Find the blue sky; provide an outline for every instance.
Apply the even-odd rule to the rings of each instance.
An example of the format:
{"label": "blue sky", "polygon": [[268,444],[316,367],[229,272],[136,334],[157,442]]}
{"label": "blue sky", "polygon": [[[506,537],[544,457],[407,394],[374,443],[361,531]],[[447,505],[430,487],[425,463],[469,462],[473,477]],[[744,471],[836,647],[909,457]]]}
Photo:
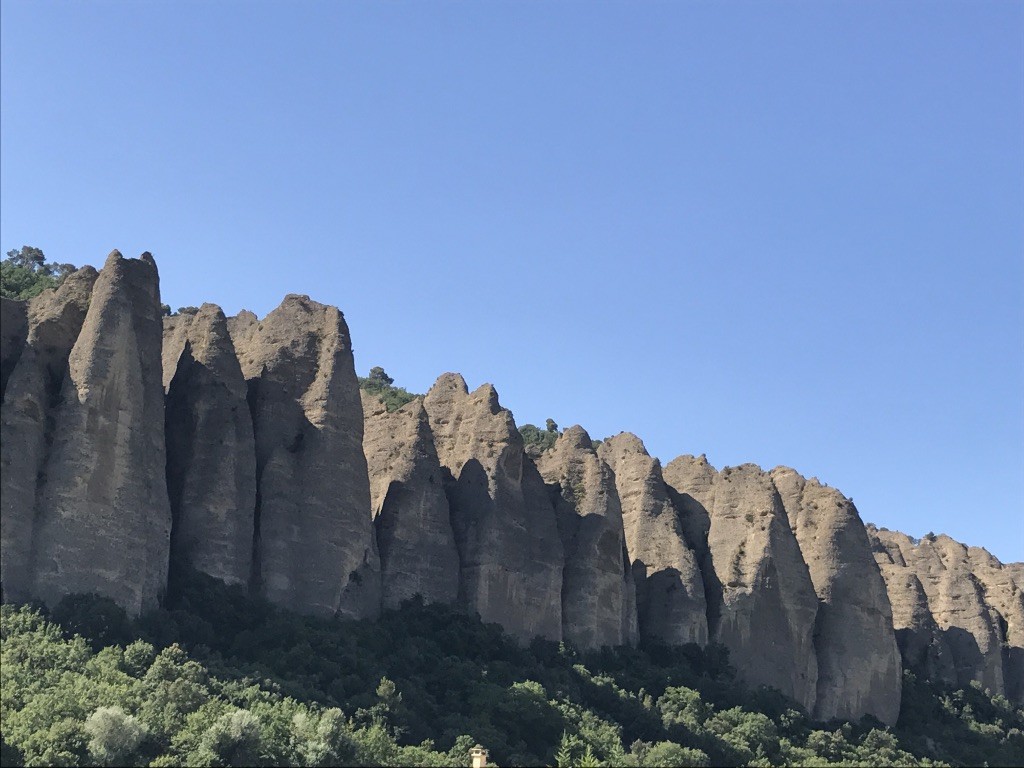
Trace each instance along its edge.
{"label": "blue sky", "polygon": [[632,430],[665,462],[682,453],[706,453],[713,465],[788,464],[853,496],[865,520],[918,535],[941,531],[1009,560],[1024,560],[1024,5],[1015,2],[613,3],[60,2],[3,0],[0,17],[0,248],[36,245],[55,260],[99,265],[110,249],[156,255],[165,301],[175,307],[208,301],[265,315],[290,291],[342,307],[351,328],[359,373],[379,364],[410,390],[424,392],[443,371],[462,371],[471,387],[491,381],[520,422],[582,424],[596,437]]}

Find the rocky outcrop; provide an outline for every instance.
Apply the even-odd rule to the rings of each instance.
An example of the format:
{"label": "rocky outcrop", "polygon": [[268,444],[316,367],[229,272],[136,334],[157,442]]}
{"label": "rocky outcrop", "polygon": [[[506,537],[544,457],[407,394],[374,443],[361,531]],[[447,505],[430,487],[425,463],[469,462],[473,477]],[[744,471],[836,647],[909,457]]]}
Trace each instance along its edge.
{"label": "rocky outcrop", "polygon": [[363,392],[364,432],[363,445],[368,465],[370,482],[370,504],[381,563],[382,605],[387,608],[395,608],[404,600],[420,595],[425,602],[452,604],[458,599],[459,562],[444,485],[444,480],[422,399],[417,398],[391,414],[378,397]]}
{"label": "rocky outcrop", "polygon": [[164,318],[163,376],[166,392],[167,485],[173,521],[171,545],[171,567],[187,566],[206,573],[230,584],[248,584],[251,573],[256,495],[255,447],[252,422],[246,399],[246,386],[222,311],[214,304],[204,304],[198,313]]}
{"label": "rocky outcrop", "polygon": [[973,574],[981,586],[985,602],[989,609],[1002,642],[1004,683],[1005,695],[1014,702],[1024,703],[1024,595],[1011,569],[1006,568],[985,549],[978,547],[967,547],[967,561]]}
{"label": "rocky outcrop", "polygon": [[957,677],[953,655],[931,613],[923,586],[914,571],[907,567],[898,546],[893,543],[888,546],[878,539],[878,530],[869,523],[866,528],[875,558],[885,583],[891,606],[894,631],[904,667],[927,679],[956,685]]}
{"label": "rocky outcrop", "polygon": [[[770,476],[754,464],[722,469],[713,480],[714,500],[711,507],[705,575],[708,584],[709,621],[712,639],[729,648],[731,661],[746,682],[775,687],[813,712],[816,699],[818,667],[813,638],[818,602],[812,582],[778,492]],[[676,488],[681,493],[689,493],[688,488]]]}
{"label": "rocky outcrop", "polygon": [[867,713],[892,726],[899,714],[902,685],[901,665],[885,583],[873,556],[865,528],[853,503],[837,491],[813,479],[807,480],[790,468],[778,467],[771,472],[819,600],[814,636],[818,675],[813,716],[820,720],[857,720]]}
{"label": "rocky outcrop", "polygon": [[236,354],[243,368],[252,363],[252,356],[249,346],[259,327],[258,317],[252,312],[247,310],[241,310],[238,315],[227,318],[227,324],[228,332],[231,337]]}
{"label": "rocky outcrop", "polygon": [[[55,416],[68,366],[68,359],[85,319],[97,273],[95,269],[86,267],[70,275],[58,289],[45,291],[26,304],[4,300],[5,304],[18,304],[24,313],[24,336],[19,350],[5,352],[6,359],[16,363],[10,374],[0,415],[0,516],[0,579],[5,600],[25,601],[34,597],[33,546],[37,524],[39,495],[46,480],[45,467],[54,438]],[[22,329],[15,327],[15,340],[21,337]],[[4,336],[8,334],[6,314]]]}
{"label": "rocky outcrop", "polygon": [[638,637],[636,606],[636,590],[626,546],[621,509],[614,475],[606,463],[599,459],[588,434],[578,425],[564,431],[552,448],[544,452],[538,460],[538,468],[552,492],[558,528],[565,555],[562,595],[562,636],[582,648],[636,644]]}
{"label": "rocky outcrop", "polygon": [[622,433],[603,442],[597,454],[613,469],[616,487],[621,504],[626,543],[637,591],[639,630],[642,637],[668,644],[696,643],[703,646],[708,640],[707,607],[703,581],[695,554],[686,541],[680,516],[670,501],[658,460],[650,457],[639,438],[629,433]]}
{"label": "rocky outcrop", "polygon": [[[1005,693],[1004,665],[1002,646],[1004,636],[997,611],[986,603],[984,586],[973,572],[967,548],[946,536],[929,536],[916,542],[906,535],[881,529],[871,531],[877,553],[884,549],[892,564],[910,569],[917,576],[927,598],[928,608],[952,657],[958,686],[965,687],[975,680],[996,693]],[[890,576],[890,581],[895,584],[900,583]],[[890,597],[893,602],[903,598]]]}
{"label": "rocky outcrop", "polygon": [[499,622],[512,634],[527,641],[537,635],[554,640],[561,639],[561,598],[563,554],[553,510],[538,470],[525,455],[522,441],[510,412],[500,406],[495,388],[485,384],[470,394],[461,375],[443,374],[423,399],[440,462],[450,475],[447,485],[452,524],[460,561],[459,602],[488,621]]}
{"label": "rocky outcrop", "polygon": [[93,288],[87,315],[70,354],[57,406],[53,412],[52,446],[46,459],[33,534],[33,595],[51,604],[65,594],[94,592],[113,598],[132,615],[155,606],[166,585],[171,519],[166,486],[163,400],[160,354],[162,329],[158,274],[154,261],[148,253],[137,259],[125,259],[116,251],[109,256]]}
{"label": "rocky outcrop", "polygon": [[20,357],[26,343],[28,330],[27,315],[27,302],[0,297],[0,403],[4,399],[7,383]]}
{"label": "rocky outcrop", "polygon": [[363,418],[348,329],[340,311],[302,296],[290,295],[258,325],[242,357],[242,369],[248,384],[248,398],[254,424],[257,482],[254,585],[273,602],[304,613],[361,617],[375,614],[379,604],[379,562],[372,533],[367,468],[362,448]]}

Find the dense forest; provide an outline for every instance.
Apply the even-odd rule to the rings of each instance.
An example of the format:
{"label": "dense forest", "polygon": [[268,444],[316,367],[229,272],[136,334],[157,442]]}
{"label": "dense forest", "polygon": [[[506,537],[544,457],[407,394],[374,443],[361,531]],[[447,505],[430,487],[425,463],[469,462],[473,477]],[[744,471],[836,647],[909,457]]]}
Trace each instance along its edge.
{"label": "dense forest", "polygon": [[566,645],[538,640],[523,648],[493,625],[451,608],[411,601],[373,621],[320,620],[292,614],[200,574],[188,574],[174,582],[165,607],[131,622],[113,602],[94,596],[70,596],[49,612],[40,606],[2,606],[2,761],[4,765],[469,765],[469,748],[480,742],[496,765],[623,766],[710,765],[1019,765],[1024,763],[1024,710],[977,688],[951,691],[905,674],[902,716],[893,730],[873,721],[816,723],[773,689],[750,690],[737,683],[722,646],[620,648],[581,653]]}

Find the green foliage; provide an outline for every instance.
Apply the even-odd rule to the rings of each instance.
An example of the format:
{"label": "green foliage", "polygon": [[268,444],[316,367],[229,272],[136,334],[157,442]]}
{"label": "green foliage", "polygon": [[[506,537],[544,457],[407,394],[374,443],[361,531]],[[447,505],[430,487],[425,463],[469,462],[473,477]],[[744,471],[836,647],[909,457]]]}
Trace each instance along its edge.
{"label": "green foliage", "polygon": [[5,259],[0,262],[0,295],[9,298],[25,300],[35,297],[47,289],[56,288],[67,276],[76,269],[73,265],[47,262],[41,249],[29,246],[24,246],[19,250],[8,251]]}
{"label": "green foliage", "polygon": [[393,378],[387,375],[382,367],[376,366],[371,368],[367,377],[358,377],[359,386],[363,390],[378,397],[384,404],[388,412],[393,412],[415,399],[423,396],[413,394],[400,387],[395,387]]}
{"label": "green foliage", "polygon": [[[569,645],[538,640],[523,648],[494,625],[452,608],[412,601],[372,622],[317,619],[291,614],[197,573],[176,576],[166,607],[123,627],[109,605],[94,597],[70,598],[58,613],[82,631],[96,634],[86,640],[28,608],[2,607],[1,721],[3,765],[398,765],[467,766],[470,747],[484,743],[498,765],[843,765],[1022,764],[1024,711],[975,687],[964,691],[936,688],[907,676],[901,722],[889,731],[876,722],[812,724],[795,703],[768,689],[750,690],[737,683],[720,646],[618,648],[582,653]],[[97,616],[86,622],[86,606],[94,606]],[[103,646],[99,636],[125,638]]]}
{"label": "green foliage", "polygon": [[556,423],[551,419],[547,419],[547,426],[544,431],[532,424],[525,424],[519,428],[524,444],[524,448],[529,455],[536,457],[553,446],[559,435]]}

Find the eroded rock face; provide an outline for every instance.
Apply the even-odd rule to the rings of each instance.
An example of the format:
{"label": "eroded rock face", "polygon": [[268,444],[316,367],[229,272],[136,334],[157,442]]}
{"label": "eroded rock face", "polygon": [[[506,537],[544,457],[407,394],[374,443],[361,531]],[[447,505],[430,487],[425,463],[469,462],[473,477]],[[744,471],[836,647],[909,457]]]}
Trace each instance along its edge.
{"label": "eroded rock face", "polygon": [[970,546],[967,550],[967,560],[975,577],[981,585],[985,601],[995,615],[996,628],[1002,638],[1005,695],[1014,702],[1024,702],[1024,593],[1014,577],[1013,570],[1005,567],[984,548]]}
{"label": "eroded rock face", "polygon": [[166,406],[167,482],[173,521],[171,548],[172,567],[189,566],[231,584],[248,584],[251,574],[256,494],[256,469],[253,425],[246,399],[246,386],[222,311],[214,304],[204,304],[197,314],[164,317],[163,379],[167,390]]}
{"label": "eroded rock face", "polygon": [[0,402],[2,402],[5,393],[8,380],[24,348],[27,338],[28,327],[27,320],[27,302],[0,297]]}
{"label": "eroded rock face", "polygon": [[915,572],[907,566],[897,545],[892,541],[887,545],[878,538],[878,529],[869,524],[866,528],[875,559],[879,566],[891,604],[894,630],[904,667],[925,678],[955,685],[957,680],[956,669],[952,653],[945,641],[942,632],[932,616],[924,589]]}
{"label": "eroded rock face", "polygon": [[877,540],[876,550],[885,548],[894,564],[904,563],[918,578],[927,597],[929,610],[952,656],[956,672],[956,685],[966,687],[974,679],[995,693],[1005,693],[1002,645],[1003,636],[995,610],[985,603],[984,586],[973,573],[967,548],[946,536],[927,537],[916,543],[905,534],[879,529],[872,534]]}
{"label": "eroded rock face", "polygon": [[820,484],[816,479],[806,480],[792,469],[779,467],[771,472],[819,599],[814,638],[818,667],[818,678],[813,716],[820,720],[840,719],[855,721],[867,713],[888,724],[894,724],[899,714],[902,685],[902,667],[894,633],[891,609],[883,578],[875,561],[864,526],[852,502],[834,489]]}
{"label": "eroded rock face", "polygon": [[459,601],[486,620],[500,623],[512,634],[526,641],[537,635],[554,640],[561,639],[561,598],[563,554],[553,510],[538,470],[524,454],[522,441],[510,412],[500,406],[495,388],[485,384],[470,394],[461,375],[442,374],[423,400],[440,463],[452,475],[447,487],[453,528],[460,561]]}
{"label": "eroded rock face", "polygon": [[454,604],[458,598],[459,564],[442,472],[422,399],[417,399],[390,414],[378,397],[363,392],[364,432],[363,444],[370,476],[370,504],[381,562],[382,598],[384,607],[391,608],[418,594],[427,602]]}
{"label": "eroded rock face", "polygon": [[636,606],[636,590],[626,546],[621,509],[614,475],[606,463],[599,459],[588,434],[578,425],[564,431],[553,447],[540,456],[537,465],[553,496],[558,528],[565,554],[565,565],[562,595],[562,633],[564,639],[584,648],[636,644],[638,637]]}
{"label": "eroded rock face", "polygon": [[709,585],[709,618],[712,639],[729,647],[731,662],[748,683],[774,686],[813,713],[816,699],[818,667],[813,638],[818,599],[778,491],[769,475],[753,464],[722,469],[714,478],[714,501],[711,508],[706,575]]}
{"label": "eroded rock face", "polygon": [[328,616],[338,614],[358,618],[375,615],[380,599],[379,562],[371,527],[368,473],[362,448],[363,418],[348,329],[339,310],[291,294],[257,326],[241,357],[255,433],[257,483],[255,569],[256,587],[271,601],[305,613]]}
{"label": "eroded rock face", "polygon": [[[22,348],[4,355],[16,363],[10,375],[0,415],[0,512],[0,580],[5,600],[26,601],[34,597],[33,548],[39,494],[46,477],[44,470],[54,437],[54,415],[67,371],[69,356],[84,322],[97,272],[89,266],[70,275],[58,289],[45,291],[28,303],[13,302],[25,310]],[[4,335],[9,334],[4,315]],[[14,329],[19,338],[23,329]]]}
{"label": "eroded rock face", "polygon": [[171,519],[166,486],[163,400],[160,353],[162,328],[158,277],[155,263],[148,253],[137,259],[125,259],[116,251],[109,256],[93,288],[87,315],[72,349],[57,406],[54,411],[53,444],[46,461],[33,540],[33,594],[51,605],[67,593],[96,593],[113,598],[132,615],[155,606],[166,585]]}
{"label": "eroded rock face", "polygon": [[627,548],[637,589],[639,629],[641,636],[669,644],[696,643],[704,646],[708,640],[707,606],[703,581],[695,553],[688,546],[679,513],[670,501],[658,460],[650,457],[639,438],[629,433],[623,433],[603,441],[597,453],[613,470],[621,507]]}

